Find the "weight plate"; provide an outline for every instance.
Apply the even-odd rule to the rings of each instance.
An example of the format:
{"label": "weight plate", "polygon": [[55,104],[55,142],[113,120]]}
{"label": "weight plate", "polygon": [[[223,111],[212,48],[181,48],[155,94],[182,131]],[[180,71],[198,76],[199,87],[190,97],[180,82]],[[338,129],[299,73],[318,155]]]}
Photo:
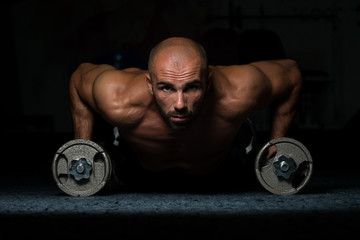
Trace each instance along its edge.
{"label": "weight plate", "polygon": [[74,196],[89,196],[95,194],[103,188],[110,178],[112,170],[112,165],[108,155],[104,149],[93,141],[82,139],[76,139],[68,142],[61,146],[57,151],[54,157],[52,165],[52,173],[58,187],[67,194]]}
{"label": "weight plate", "polygon": [[[311,155],[307,148],[300,142],[291,138],[279,138],[270,141],[263,146],[257,155],[255,162],[255,170],[257,179],[265,189],[274,194],[282,194],[282,195],[298,193],[310,180],[313,170],[313,163]],[[275,144],[277,150],[275,156],[267,160],[268,149]]]}

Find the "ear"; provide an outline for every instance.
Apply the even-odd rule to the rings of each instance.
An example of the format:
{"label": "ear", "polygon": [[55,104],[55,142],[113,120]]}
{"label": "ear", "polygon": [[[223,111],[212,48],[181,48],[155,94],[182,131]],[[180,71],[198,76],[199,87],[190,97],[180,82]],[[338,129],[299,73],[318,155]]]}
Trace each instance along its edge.
{"label": "ear", "polygon": [[211,82],[212,82],[211,77],[212,79],[213,74],[211,70],[209,69],[208,73],[207,86],[207,90],[209,90]]}
{"label": "ear", "polygon": [[152,81],[150,76],[149,73],[144,74],[146,75],[147,84],[150,94],[153,95],[154,93],[153,92]]}

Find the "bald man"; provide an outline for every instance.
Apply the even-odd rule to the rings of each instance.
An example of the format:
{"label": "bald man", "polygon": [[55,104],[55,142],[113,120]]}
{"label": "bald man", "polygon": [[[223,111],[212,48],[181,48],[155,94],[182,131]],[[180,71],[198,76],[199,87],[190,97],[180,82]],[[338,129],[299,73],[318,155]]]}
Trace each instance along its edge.
{"label": "bald man", "polygon": [[[181,173],[187,176],[208,176],[220,170],[231,154],[234,141],[243,122],[257,110],[271,105],[272,112],[271,139],[286,136],[294,117],[302,83],[299,68],[293,60],[260,61],[245,65],[221,66],[208,66],[205,49],[197,43],[187,38],[170,38],[161,42],[151,50],[147,70],[132,68],[118,70],[109,65],[96,65],[89,63],[81,64],[71,76],[69,89],[75,139],[92,139],[95,115],[100,116],[113,126],[117,128],[126,147],[126,152],[131,156],[129,161],[138,166],[142,173],[166,173],[170,175]],[[130,175],[140,176],[131,171]],[[126,167],[121,170],[126,174]]]}

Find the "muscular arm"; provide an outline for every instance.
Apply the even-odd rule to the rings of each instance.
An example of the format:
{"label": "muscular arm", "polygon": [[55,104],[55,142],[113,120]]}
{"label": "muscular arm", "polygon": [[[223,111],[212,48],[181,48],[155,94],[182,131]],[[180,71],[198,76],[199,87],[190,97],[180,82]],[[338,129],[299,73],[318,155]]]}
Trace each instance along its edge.
{"label": "muscular arm", "polygon": [[297,104],[300,94],[302,83],[301,74],[296,62],[289,60],[276,60],[274,61],[267,61],[257,62],[250,64],[259,70],[264,76],[264,81],[269,81],[271,89],[271,93],[268,100],[270,104],[272,116],[272,125],[270,134],[270,138],[273,139],[286,136],[290,128],[292,122],[295,116]]}
{"label": "muscular arm", "polygon": [[244,117],[250,116],[255,111],[262,108],[270,106],[272,115],[272,123],[270,137],[272,139],[286,136],[296,113],[296,107],[300,93],[302,83],[301,78],[301,74],[295,61],[289,60],[274,60],[272,61],[262,61],[256,62],[246,65],[229,66],[221,69],[222,73],[226,76],[230,83],[231,95],[232,102],[236,103],[238,107],[232,106]]}
{"label": "muscular arm", "polygon": [[79,66],[72,75],[70,79],[69,86],[70,104],[70,108],[73,122],[74,138],[77,139],[91,139],[93,130],[94,120],[94,114],[97,110],[96,106],[94,102],[93,91],[93,86],[95,81],[100,74],[106,71],[112,70],[116,68],[109,65],[96,65],[88,63],[84,63]]}

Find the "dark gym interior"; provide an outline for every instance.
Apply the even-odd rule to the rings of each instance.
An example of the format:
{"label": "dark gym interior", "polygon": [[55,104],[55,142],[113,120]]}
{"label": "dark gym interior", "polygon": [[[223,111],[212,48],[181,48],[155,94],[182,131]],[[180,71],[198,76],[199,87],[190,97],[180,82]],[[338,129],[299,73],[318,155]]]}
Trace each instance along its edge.
{"label": "dark gym interior", "polygon": [[[155,236],[173,239],[204,238],[277,237],[293,239],[335,237],[347,237],[357,234],[360,223],[360,159],[357,151],[360,119],[360,76],[359,72],[360,38],[360,2],[355,0],[342,1],[330,0],[295,1],[235,0],[99,0],[61,1],[17,0],[1,2],[2,56],[1,130],[3,155],[0,170],[0,230],[2,239],[12,239],[18,236],[36,236],[40,238],[58,236],[66,238],[97,237],[109,236],[124,239]],[[304,144],[312,154],[314,171],[309,183],[301,192],[293,195],[275,195],[268,192],[257,182],[244,189],[228,191],[158,191],[151,189],[134,190],[130,189],[115,191],[110,185],[98,194],[87,197],[69,197],[57,187],[51,172],[51,165],[55,153],[60,146],[73,138],[68,95],[68,83],[70,75],[80,63],[87,62],[110,64],[120,69],[130,67],[146,69],[149,51],[156,43],[170,36],[189,37],[201,43],[207,50],[210,65],[223,65],[244,64],[259,60],[290,58],[298,63],[303,76],[303,87],[296,118],[290,135]],[[260,144],[267,143],[270,126],[269,109],[262,109],[251,117],[255,125]]]}

